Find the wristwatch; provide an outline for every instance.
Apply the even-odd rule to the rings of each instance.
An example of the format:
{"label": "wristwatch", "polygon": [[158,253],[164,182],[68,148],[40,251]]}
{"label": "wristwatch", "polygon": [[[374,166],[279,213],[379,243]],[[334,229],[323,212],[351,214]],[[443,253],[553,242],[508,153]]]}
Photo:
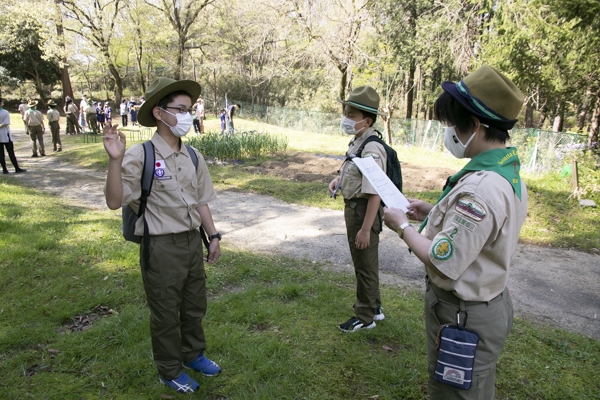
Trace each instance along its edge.
{"label": "wristwatch", "polygon": [[398,230],[397,229],[398,236],[402,239],[403,239],[404,231],[406,228],[411,226],[412,225],[408,222],[401,224]]}
{"label": "wristwatch", "polygon": [[216,234],[209,236],[209,240],[218,239],[220,241],[222,239],[222,235],[220,233],[216,233]]}

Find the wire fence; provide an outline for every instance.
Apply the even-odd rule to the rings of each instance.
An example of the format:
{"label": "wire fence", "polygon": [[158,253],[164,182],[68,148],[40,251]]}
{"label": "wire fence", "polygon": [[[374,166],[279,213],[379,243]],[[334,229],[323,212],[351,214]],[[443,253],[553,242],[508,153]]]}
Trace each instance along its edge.
{"label": "wire fence", "polygon": [[[550,131],[530,128],[516,128],[511,131],[511,138],[508,145],[518,148],[523,169],[530,172],[558,171],[563,167],[570,152],[584,147],[589,136],[580,134]],[[343,134],[340,128],[340,113],[309,111],[270,106],[265,106],[230,100],[230,104],[236,103],[241,105],[238,115],[243,118],[252,119],[278,126],[303,131],[308,131],[326,134]],[[391,118],[390,127],[393,145],[402,146],[413,146],[435,152],[444,151],[443,135],[445,126],[438,121],[414,119]],[[374,127],[383,133],[383,123],[380,119]]]}

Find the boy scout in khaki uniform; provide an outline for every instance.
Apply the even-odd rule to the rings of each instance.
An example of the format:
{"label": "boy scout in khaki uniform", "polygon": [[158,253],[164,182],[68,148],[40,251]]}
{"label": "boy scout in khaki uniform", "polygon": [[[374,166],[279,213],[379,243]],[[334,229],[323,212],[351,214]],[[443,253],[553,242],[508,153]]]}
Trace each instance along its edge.
{"label": "boy scout in khaki uniform", "polygon": [[[376,326],[375,322],[385,319],[382,309],[379,288],[378,247],[380,233],[382,229],[381,217],[382,213],[380,198],[369,182],[361,173],[356,165],[347,159],[342,166],[341,174],[330,183],[329,189],[333,196],[340,189],[345,201],[344,214],[348,240],[357,280],[356,297],[354,308],[355,315],[345,322],[337,326],[343,332],[354,332],[364,329],[371,329]],[[368,137],[378,134],[372,127],[378,114],[379,96],[374,89],[367,85],[356,89],[351,93],[347,101],[338,100],[345,106],[342,127],[346,134],[355,135],[349,146],[347,157],[353,157]],[[387,160],[385,150],[381,144],[372,141],[366,144],[362,152],[362,157],[372,157],[385,173]]]}
{"label": "boy scout in khaki uniform", "polygon": [[54,152],[58,152],[62,151],[62,146],[60,136],[60,128],[59,123],[60,113],[55,108],[56,104],[53,100],[49,100],[48,105],[49,109],[47,113],[47,117],[51,132]]}
{"label": "boy scout in khaki uniform", "polygon": [[[217,231],[208,205],[216,196],[206,164],[201,154],[195,149],[199,167],[195,168],[186,147],[182,144],[181,137],[187,134],[192,124],[191,108],[201,91],[200,85],[193,81],[178,81],[167,78],[158,78],[148,88],[145,95],[147,100],[139,112],[139,123],[148,127],[156,126],[156,132],[151,140],[155,150],[154,178],[144,215],[150,234],[150,252],[148,260],[144,259],[144,243],[139,247],[143,282],[151,314],[150,325],[154,360],[159,372],[160,381],[179,392],[195,392],[199,384],[183,371],[184,366],[208,376],[215,376],[221,371],[220,367],[203,355],[206,346],[202,323],[207,308],[206,277],[203,262],[215,263],[220,255],[220,235]],[[125,151],[126,142],[124,133],[107,124],[104,128],[104,144],[109,157],[109,165],[105,193],[107,205],[114,210],[128,203],[134,210],[138,210],[141,193],[141,179],[144,162],[144,146],[136,145]],[[199,228],[201,224],[210,236],[208,255],[204,260]],[[142,236],[144,231],[143,217],[137,221],[136,234]]]}
{"label": "boy scout in khaki uniform", "polygon": [[43,114],[39,111],[35,109],[38,103],[36,100],[32,100],[28,103],[29,109],[25,113],[25,124],[29,132],[32,143],[32,157],[38,157],[38,147],[37,143],[39,143],[40,156],[45,156],[45,150],[43,138],[43,133],[45,132],[45,128],[43,118]]}
{"label": "boy scout in khaki uniform", "polygon": [[[435,205],[411,198],[408,216],[422,222],[421,229],[426,228],[426,235],[422,236],[409,224],[407,215],[400,209],[385,210],[384,220],[387,226],[396,231],[424,264],[427,275],[425,300],[424,304],[427,342],[430,399],[439,400],[469,399],[476,400],[494,400],[495,394],[496,364],[513,323],[513,308],[507,285],[511,262],[527,212],[528,197],[526,187],[520,176],[520,163],[516,148],[506,146],[510,130],[516,122],[523,103],[522,93],[506,76],[485,64],[457,83],[443,82],[444,93],[435,101],[435,117],[448,125],[444,134],[445,147],[456,157],[471,159],[460,172],[450,177],[441,196]],[[478,334],[480,340],[476,348],[471,380],[447,363],[438,362],[439,348],[435,345],[442,325],[457,325]],[[467,390],[456,388],[456,384],[470,386]]]}
{"label": "boy scout in khaki uniform", "polygon": [[85,111],[86,119],[87,124],[89,128],[94,134],[98,134],[99,132],[96,112],[96,108],[92,103],[92,99],[88,99],[86,103]]}

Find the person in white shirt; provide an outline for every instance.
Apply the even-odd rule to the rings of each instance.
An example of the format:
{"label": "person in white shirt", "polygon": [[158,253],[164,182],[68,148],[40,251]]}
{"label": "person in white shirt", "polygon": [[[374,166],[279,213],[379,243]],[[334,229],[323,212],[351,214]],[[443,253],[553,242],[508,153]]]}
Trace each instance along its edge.
{"label": "person in white shirt", "polygon": [[79,109],[80,115],[79,120],[79,124],[84,130],[86,127],[85,114],[85,110],[87,107],[87,98],[86,94],[82,94],[82,100],[80,101],[80,105]]}
{"label": "person in white shirt", "polygon": [[11,162],[15,169],[15,173],[22,173],[27,171],[19,167],[14,151],[14,148],[9,127],[10,123],[10,116],[7,110],[3,108],[4,104],[2,98],[0,98],[0,163],[4,174],[8,174],[9,172],[6,165],[4,148],[6,148],[8,154]]}

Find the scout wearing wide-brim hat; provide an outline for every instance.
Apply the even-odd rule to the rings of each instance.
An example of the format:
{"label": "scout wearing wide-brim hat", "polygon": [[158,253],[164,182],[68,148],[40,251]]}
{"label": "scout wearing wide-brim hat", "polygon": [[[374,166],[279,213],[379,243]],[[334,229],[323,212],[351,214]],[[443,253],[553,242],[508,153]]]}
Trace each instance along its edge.
{"label": "scout wearing wide-brim hat", "polygon": [[353,90],[345,101],[341,99],[336,100],[344,105],[348,105],[357,109],[371,113],[383,116],[387,115],[378,111],[379,107],[380,98],[376,91],[372,87],[368,86],[362,86]]}
{"label": "scout wearing wide-brim hat", "polygon": [[522,94],[512,81],[499,71],[487,65],[483,65],[457,83],[447,81],[442,83],[442,88],[471,113],[481,121],[495,127],[507,130],[512,129],[516,122],[524,101]]}
{"label": "scout wearing wide-brim hat", "polygon": [[37,106],[38,102],[37,100],[31,100],[28,102],[28,106],[30,107],[34,107]]}
{"label": "scout wearing wide-brim hat", "polygon": [[142,126],[151,127],[157,126],[157,122],[152,114],[152,110],[158,103],[162,99],[173,92],[182,91],[187,92],[190,96],[193,104],[199,96],[201,92],[201,86],[197,82],[189,80],[181,80],[179,81],[164,77],[158,77],[147,89],[144,96],[146,100],[139,110],[138,117],[138,121]]}

